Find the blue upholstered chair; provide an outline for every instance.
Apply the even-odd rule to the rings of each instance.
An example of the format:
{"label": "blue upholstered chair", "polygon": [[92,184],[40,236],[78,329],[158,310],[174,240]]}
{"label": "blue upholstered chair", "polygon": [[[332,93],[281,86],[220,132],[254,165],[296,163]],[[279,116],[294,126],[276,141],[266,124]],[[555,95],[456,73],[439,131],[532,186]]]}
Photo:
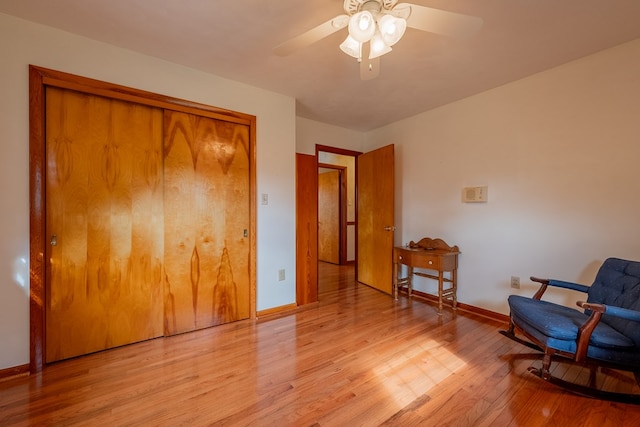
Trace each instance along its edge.
{"label": "blue upholstered chair", "polygon": [[[584,364],[594,368],[605,367],[633,372],[637,382],[640,386],[640,262],[609,258],[601,266],[592,285],[588,286],[558,280],[540,279],[531,276],[531,280],[541,283],[541,287],[532,298],[515,295],[508,296],[510,311],[510,328],[501,334],[544,353],[541,369],[530,367],[530,371],[543,379],[577,393],[597,398],[630,403],[640,404],[640,396],[635,394],[617,393],[598,390],[594,384],[586,385],[575,384],[552,376],[549,369],[553,358],[559,357],[569,359],[575,363]],[[583,310],[571,308],[540,300],[548,286],[570,289],[587,293],[587,302],[578,301],[577,305]]]}

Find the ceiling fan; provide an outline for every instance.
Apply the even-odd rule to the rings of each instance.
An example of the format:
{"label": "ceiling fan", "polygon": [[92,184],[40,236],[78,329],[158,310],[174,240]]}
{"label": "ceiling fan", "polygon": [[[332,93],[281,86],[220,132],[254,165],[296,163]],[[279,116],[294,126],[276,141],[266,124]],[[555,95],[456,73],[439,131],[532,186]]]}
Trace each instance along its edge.
{"label": "ceiling fan", "polygon": [[277,55],[285,56],[314,43],[348,26],[349,34],[340,47],[343,52],[357,59],[360,64],[360,77],[364,80],[372,79],[379,74],[379,58],[392,50],[392,46],[401,39],[407,27],[429,32],[455,37],[467,37],[476,33],[484,23],[481,18],[408,3],[398,3],[398,0],[344,0],[344,14],[337,16],[277,46],[274,51]]}

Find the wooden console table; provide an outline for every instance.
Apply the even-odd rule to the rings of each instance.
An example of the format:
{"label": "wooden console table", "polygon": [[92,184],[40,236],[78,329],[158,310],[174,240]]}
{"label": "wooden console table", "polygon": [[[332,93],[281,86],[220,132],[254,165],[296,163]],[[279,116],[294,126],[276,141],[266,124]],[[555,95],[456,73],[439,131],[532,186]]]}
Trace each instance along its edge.
{"label": "wooden console table", "polygon": [[[450,301],[453,310],[456,310],[457,302],[457,271],[459,250],[457,246],[450,246],[441,239],[424,238],[417,243],[411,241],[407,247],[393,247],[393,293],[394,299],[398,298],[399,287],[406,287],[409,297],[412,293],[412,278],[414,274],[422,277],[426,277],[438,281],[438,313],[442,313],[443,300]],[[399,264],[407,265],[408,272],[407,277],[399,278]],[[414,268],[436,271],[437,275],[420,271],[414,273]],[[449,277],[444,276],[445,271],[449,273]],[[443,287],[445,283],[451,286],[447,288]]]}

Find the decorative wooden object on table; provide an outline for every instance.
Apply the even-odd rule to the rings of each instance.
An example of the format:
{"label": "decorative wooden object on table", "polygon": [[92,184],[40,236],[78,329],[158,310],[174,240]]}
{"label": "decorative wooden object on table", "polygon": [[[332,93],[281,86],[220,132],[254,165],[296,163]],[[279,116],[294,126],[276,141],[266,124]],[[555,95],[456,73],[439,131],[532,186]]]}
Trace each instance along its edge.
{"label": "decorative wooden object on table", "polygon": [[[398,246],[393,249],[393,291],[394,299],[398,298],[399,287],[406,287],[408,296],[412,295],[412,279],[414,274],[423,277],[438,280],[438,313],[442,313],[443,300],[450,301],[454,311],[457,305],[457,270],[459,250],[458,246],[450,246],[442,239],[423,238],[418,242],[411,241],[407,247]],[[401,263],[407,266],[407,276],[402,278],[399,277]],[[437,271],[437,275],[421,271],[415,273],[414,268]],[[449,288],[444,288],[444,283],[450,284]],[[445,277],[445,272],[449,272],[449,277]]]}

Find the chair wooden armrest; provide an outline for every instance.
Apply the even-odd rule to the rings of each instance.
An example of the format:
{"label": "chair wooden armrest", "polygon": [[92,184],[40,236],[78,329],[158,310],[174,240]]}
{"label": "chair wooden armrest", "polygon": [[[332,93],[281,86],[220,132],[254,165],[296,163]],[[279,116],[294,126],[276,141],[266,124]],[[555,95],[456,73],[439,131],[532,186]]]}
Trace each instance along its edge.
{"label": "chair wooden armrest", "polygon": [[619,317],[629,320],[636,321],[640,321],[640,312],[638,311],[602,304],[590,303],[578,300],[577,305],[583,309],[591,311],[591,314],[587,321],[579,328],[577,342],[576,361],[581,361],[585,360],[588,346],[591,335],[601,318],[603,314]]}
{"label": "chair wooden armrest", "polygon": [[541,283],[541,285],[537,292],[534,294],[532,298],[539,301],[546,290],[548,285],[549,285],[549,279],[544,279],[531,276],[530,279],[531,280],[535,282]]}
{"label": "chair wooden armrest", "polygon": [[578,362],[586,361],[588,348],[591,336],[595,328],[599,322],[605,310],[604,304],[592,304],[581,301],[577,301],[577,305],[583,308],[591,311],[591,314],[585,323],[579,327],[577,337],[575,359]]}
{"label": "chair wooden armrest", "polygon": [[640,322],[640,311],[613,306],[605,304],[596,304],[579,301],[578,300],[577,305],[587,310],[592,310],[601,311],[605,314],[633,321]]}
{"label": "chair wooden armrest", "polygon": [[548,286],[550,286],[567,289],[573,290],[585,293],[588,293],[589,287],[581,284],[570,282],[552,279],[544,279],[532,276],[529,279],[535,282],[541,283],[541,287],[539,289],[533,297],[533,299],[539,300],[542,296],[546,290]]}

